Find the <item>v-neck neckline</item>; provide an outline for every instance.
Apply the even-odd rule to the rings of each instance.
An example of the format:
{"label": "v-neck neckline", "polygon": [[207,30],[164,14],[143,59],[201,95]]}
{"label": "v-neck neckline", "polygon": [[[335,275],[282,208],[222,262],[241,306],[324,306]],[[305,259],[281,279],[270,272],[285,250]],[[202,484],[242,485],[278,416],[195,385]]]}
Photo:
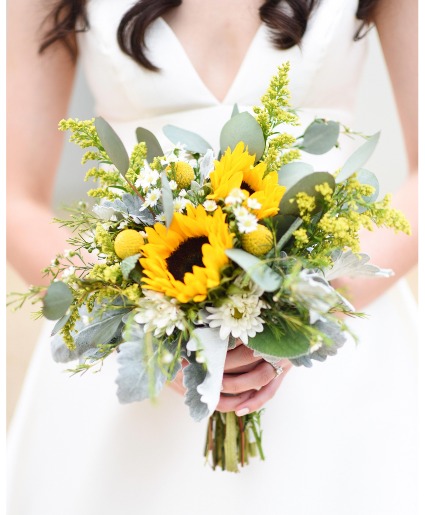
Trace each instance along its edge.
{"label": "v-neck neckline", "polygon": [[264,27],[264,23],[260,24],[247,48],[243,58],[234,76],[226,93],[222,99],[219,99],[202,78],[190,59],[186,50],[172,28],[162,16],[158,18],[165,27],[167,31],[175,41],[179,50],[191,71],[194,76],[202,88],[217,105],[225,105],[229,102],[233,91],[240,79],[257,40]]}

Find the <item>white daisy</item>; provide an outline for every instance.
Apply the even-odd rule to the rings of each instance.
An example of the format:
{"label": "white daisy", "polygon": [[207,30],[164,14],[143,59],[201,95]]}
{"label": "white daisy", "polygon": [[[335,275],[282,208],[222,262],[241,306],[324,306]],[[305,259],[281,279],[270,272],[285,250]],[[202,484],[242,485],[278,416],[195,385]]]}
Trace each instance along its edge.
{"label": "white daisy", "polygon": [[179,307],[177,300],[168,298],[161,293],[148,290],[143,290],[144,297],[139,300],[139,306],[136,310],[136,314],[134,320],[138,323],[144,325],[145,332],[153,331],[154,337],[162,337],[166,335],[170,336],[176,328],[182,330],[184,329],[185,314]]}
{"label": "white daisy", "polygon": [[258,221],[254,214],[248,214],[247,215],[239,217],[237,217],[237,223],[239,232],[244,233],[249,233],[254,231],[257,227]]}
{"label": "white daisy", "polygon": [[144,169],[141,171],[139,176],[135,183],[135,186],[142,188],[143,191],[145,191],[152,186],[157,184],[159,178],[159,174],[157,170],[152,170],[147,164]]}
{"label": "white daisy", "polygon": [[245,200],[246,196],[244,192],[240,189],[239,188],[235,188],[230,191],[230,194],[226,197],[225,202],[226,205],[231,205],[241,203]]}
{"label": "white daisy", "polygon": [[158,201],[161,197],[161,191],[159,188],[155,188],[146,193],[145,197],[145,201],[141,209],[141,210],[146,209],[146,207],[155,207]]}
{"label": "white daisy", "polygon": [[212,212],[216,210],[217,209],[217,205],[215,201],[213,200],[206,200],[203,204],[203,206],[207,212]]}
{"label": "white daisy", "polygon": [[208,325],[212,328],[220,328],[219,337],[224,340],[228,338],[230,334],[235,338],[240,338],[244,344],[248,344],[248,338],[253,337],[259,332],[263,332],[263,325],[264,321],[261,318],[261,309],[268,307],[258,296],[250,294],[242,294],[240,295],[231,295],[220,307],[206,307],[206,310],[211,314],[206,317]]}
{"label": "white daisy", "polygon": [[253,198],[248,198],[247,201],[247,205],[249,209],[256,210],[261,209],[262,206],[261,203],[259,203],[257,199]]}
{"label": "white daisy", "polygon": [[174,180],[170,180],[169,183],[170,188],[173,192],[174,191],[176,190],[178,186],[176,181]]}

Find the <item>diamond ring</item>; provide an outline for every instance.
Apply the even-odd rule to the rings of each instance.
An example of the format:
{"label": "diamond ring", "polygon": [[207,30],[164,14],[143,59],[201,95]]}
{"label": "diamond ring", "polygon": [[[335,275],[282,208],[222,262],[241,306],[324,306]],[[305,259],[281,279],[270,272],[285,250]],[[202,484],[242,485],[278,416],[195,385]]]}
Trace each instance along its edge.
{"label": "diamond ring", "polygon": [[283,373],[284,369],[280,366],[276,364],[270,362],[275,371],[275,377],[279,377],[278,376]]}

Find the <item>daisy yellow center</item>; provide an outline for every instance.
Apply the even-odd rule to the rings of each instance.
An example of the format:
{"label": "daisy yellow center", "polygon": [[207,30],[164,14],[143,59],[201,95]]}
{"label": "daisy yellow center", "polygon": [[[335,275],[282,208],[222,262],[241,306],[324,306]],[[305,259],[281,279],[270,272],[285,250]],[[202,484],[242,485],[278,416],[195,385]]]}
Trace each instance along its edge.
{"label": "daisy yellow center", "polygon": [[203,267],[202,254],[202,247],[204,244],[209,242],[208,238],[204,236],[205,237],[191,238],[182,243],[166,260],[168,270],[174,277],[177,281],[183,281],[184,277],[187,272],[192,272],[194,266]]}

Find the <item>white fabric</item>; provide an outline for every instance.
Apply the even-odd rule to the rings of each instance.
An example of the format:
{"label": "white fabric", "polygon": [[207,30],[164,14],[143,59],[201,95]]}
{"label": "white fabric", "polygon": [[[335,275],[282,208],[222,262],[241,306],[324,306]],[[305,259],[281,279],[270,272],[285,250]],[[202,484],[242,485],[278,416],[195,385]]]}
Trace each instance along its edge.
{"label": "white fabric", "polygon": [[[264,413],[264,445],[267,461],[255,461],[239,475],[211,471],[202,458],[206,424],[192,422],[180,396],[167,388],[156,403],[119,404],[115,395],[116,362],[109,358],[101,372],[72,378],[50,359],[48,338],[50,325],[46,330],[35,353],[10,433],[9,448],[9,515],[117,515],[210,514],[367,515],[416,515],[416,307],[404,283],[400,282],[367,309],[370,319],[351,323],[361,343],[348,343],[337,355],[309,369],[293,368]],[[160,129],[166,122],[197,131],[217,147],[219,129],[228,118],[234,102],[247,106],[257,104],[278,64],[290,59],[294,105],[303,109],[303,124],[317,114],[349,123],[366,42],[354,43],[356,0],[323,0],[311,20],[301,48],[279,51],[271,46],[266,28],[261,26],[223,103],[217,100],[199,78],[169,26],[161,18],[152,24],[147,41],[152,61],[162,69],[158,74],[144,70],[117,49],[115,34],[120,18],[133,2],[126,0],[89,0],[90,31],[80,36],[81,55],[96,99],[97,111],[114,125],[129,147],[134,142],[134,129],[139,125],[154,130],[165,145]],[[330,163],[319,159],[316,165],[339,166],[349,148],[334,152]]]}

